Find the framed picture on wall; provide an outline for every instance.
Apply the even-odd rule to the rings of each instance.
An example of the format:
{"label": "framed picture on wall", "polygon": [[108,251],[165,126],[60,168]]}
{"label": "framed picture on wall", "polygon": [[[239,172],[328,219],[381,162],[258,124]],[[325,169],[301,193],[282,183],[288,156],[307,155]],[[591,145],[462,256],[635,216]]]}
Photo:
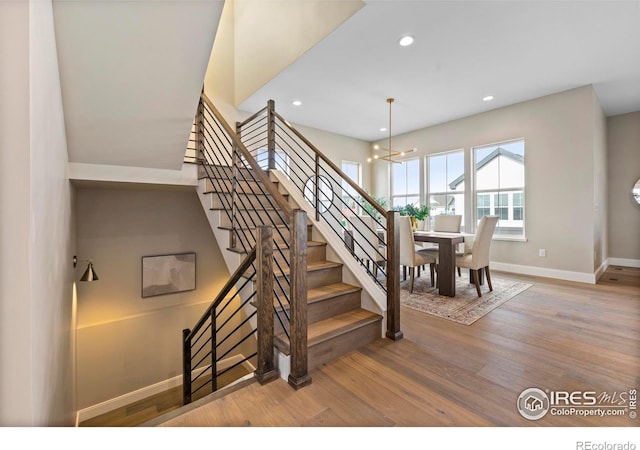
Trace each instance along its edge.
{"label": "framed picture on wall", "polygon": [[144,256],[142,258],[142,298],[169,294],[193,290],[196,288],[196,253],[194,252],[176,254]]}

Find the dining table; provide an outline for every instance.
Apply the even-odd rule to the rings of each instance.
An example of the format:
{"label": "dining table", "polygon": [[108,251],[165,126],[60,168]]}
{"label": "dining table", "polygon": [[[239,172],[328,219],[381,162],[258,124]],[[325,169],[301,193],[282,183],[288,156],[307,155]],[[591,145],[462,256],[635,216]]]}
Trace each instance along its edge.
{"label": "dining table", "polygon": [[472,236],[472,234],[444,232],[422,231],[417,230],[413,232],[415,242],[426,242],[438,244],[438,253],[439,259],[437,269],[437,283],[439,295],[454,297],[456,288],[455,273],[456,246],[464,242],[466,236]]}

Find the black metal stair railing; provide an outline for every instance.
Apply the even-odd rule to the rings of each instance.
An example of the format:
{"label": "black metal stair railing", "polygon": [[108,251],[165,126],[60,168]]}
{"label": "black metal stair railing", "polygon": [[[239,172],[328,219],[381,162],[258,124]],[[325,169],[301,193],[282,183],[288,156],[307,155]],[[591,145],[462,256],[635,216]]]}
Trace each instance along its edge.
{"label": "black metal stair railing", "polygon": [[393,317],[388,323],[387,336],[397,339],[402,336],[399,327],[399,253],[397,230],[397,212],[385,211],[372,197],[287,121],[275,111],[274,101],[269,101],[267,106],[236,126],[237,132],[246,147],[261,167],[282,171],[313,208],[316,221],[323,221],[327,223],[336,239],[349,249],[351,254],[387,296],[387,309]]}
{"label": "black metal stair railing", "polygon": [[[273,272],[271,287],[273,300],[270,306],[270,311],[278,326],[276,331],[284,333],[291,344],[291,374],[288,381],[295,386],[308,383],[306,346],[295,345],[300,342],[306,342],[306,257],[298,257],[298,253],[306,256],[306,214],[302,211],[293,209],[255,160],[206,95],[202,94],[184,162],[197,162],[208,190],[218,203],[217,207],[221,212],[221,227],[229,231],[229,250],[241,254],[250,255],[254,250],[259,229],[266,225],[273,230],[271,239]],[[247,283],[250,275],[244,274],[244,284],[236,292],[242,294],[242,308],[251,306],[251,287],[256,283]],[[215,348],[214,343],[220,343],[216,335],[206,345]],[[249,337],[244,335],[241,340],[246,341]]]}
{"label": "black metal stair railing", "polygon": [[[272,231],[270,227],[263,226],[259,228],[256,245],[248,254],[192,329],[184,329],[182,342],[183,354],[183,404],[191,403],[195,397],[199,398],[218,390],[218,377],[240,365],[250,362],[257,367],[255,372],[259,382],[264,383],[275,379],[278,375],[274,360],[273,345],[274,334],[273,323],[273,262]],[[221,362],[232,355],[240,354],[245,356],[223,369],[219,369]],[[246,314],[250,303],[255,307],[252,313]]]}

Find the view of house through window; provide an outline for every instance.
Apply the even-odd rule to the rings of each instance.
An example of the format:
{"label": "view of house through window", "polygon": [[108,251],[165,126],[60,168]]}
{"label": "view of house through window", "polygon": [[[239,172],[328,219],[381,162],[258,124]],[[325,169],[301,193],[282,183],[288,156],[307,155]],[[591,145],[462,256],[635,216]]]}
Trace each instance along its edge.
{"label": "view of house through window", "polygon": [[525,180],[524,175],[524,140],[516,140],[487,146],[477,147],[473,149],[475,171],[476,219],[478,220],[485,215],[499,215],[499,221],[495,233],[497,235],[515,237],[524,237],[524,216],[525,212],[524,195]]}
{"label": "view of house through window", "polygon": [[411,204],[418,204],[420,192],[420,177],[419,158],[407,160],[398,163],[392,163],[392,178],[391,207],[404,206]]}
{"label": "view of house through window", "polygon": [[464,150],[458,150],[449,152],[433,155],[427,157],[427,196],[429,203],[431,217],[442,214],[455,214],[463,216],[461,223],[461,231],[464,231],[464,212],[465,206],[464,183]]}

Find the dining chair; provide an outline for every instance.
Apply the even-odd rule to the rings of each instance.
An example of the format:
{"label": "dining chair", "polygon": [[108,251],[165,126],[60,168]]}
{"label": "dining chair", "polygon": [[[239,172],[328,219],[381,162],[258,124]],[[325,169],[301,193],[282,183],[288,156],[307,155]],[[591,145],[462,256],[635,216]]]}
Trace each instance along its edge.
{"label": "dining chair", "polygon": [[350,220],[353,236],[353,251],[355,256],[365,264],[368,270],[370,261],[373,266],[373,275],[377,277],[378,264],[384,260],[384,248],[379,245],[380,241],[377,230],[377,224],[374,218],[370,216],[353,216]]}
{"label": "dining chair", "polygon": [[477,230],[474,236],[470,237],[465,237],[464,252],[456,257],[456,267],[469,269],[472,273],[478,296],[482,296],[480,288],[478,271],[484,269],[487,279],[489,290],[493,290],[491,281],[489,265],[490,261],[490,250],[493,236],[499,217],[497,216],[483,216],[480,220]]}
{"label": "dining chair", "polygon": [[435,257],[429,254],[416,250],[415,242],[411,222],[409,216],[399,216],[400,260],[400,265],[406,267],[410,267],[410,292],[413,292],[415,272],[415,268],[428,264],[430,265],[431,287],[435,286]]}
{"label": "dining chair", "polygon": [[[434,216],[434,221],[432,231],[437,232],[452,232],[459,233],[461,230],[461,225],[462,215],[453,215],[442,214]],[[419,250],[428,254],[432,254],[436,259],[436,266],[438,263],[439,249],[437,243],[428,247],[425,247]]]}

